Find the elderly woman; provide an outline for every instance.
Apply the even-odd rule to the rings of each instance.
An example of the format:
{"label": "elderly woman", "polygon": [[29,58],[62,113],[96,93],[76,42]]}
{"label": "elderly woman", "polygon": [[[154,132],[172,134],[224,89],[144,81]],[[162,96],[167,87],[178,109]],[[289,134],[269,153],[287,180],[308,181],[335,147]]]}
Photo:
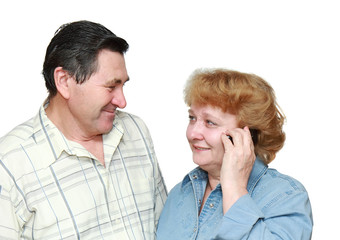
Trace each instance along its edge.
{"label": "elderly woman", "polygon": [[199,166],[185,176],[182,182],[178,184],[171,190],[160,218],[157,233],[157,240],[216,239],[286,239],[311,239],[313,222],[309,197],[303,185],[296,180],[280,173],[274,169],[270,169],[267,165],[275,158],[276,154],[284,145],[285,135],[282,129],[284,118],[277,105],[272,87],[265,81],[256,75],[221,69],[197,70],[188,81],[185,90],[185,101],[189,107],[189,122],[186,135],[193,154],[193,161]]}

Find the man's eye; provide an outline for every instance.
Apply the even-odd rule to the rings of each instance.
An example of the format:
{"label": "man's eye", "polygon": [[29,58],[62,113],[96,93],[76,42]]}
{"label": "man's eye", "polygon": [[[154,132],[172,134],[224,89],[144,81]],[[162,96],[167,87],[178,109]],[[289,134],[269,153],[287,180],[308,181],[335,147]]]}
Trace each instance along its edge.
{"label": "man's eye", "polygon": [[108,86],[107,88],[112,91],[113,90],[114,90],[116,86]]}

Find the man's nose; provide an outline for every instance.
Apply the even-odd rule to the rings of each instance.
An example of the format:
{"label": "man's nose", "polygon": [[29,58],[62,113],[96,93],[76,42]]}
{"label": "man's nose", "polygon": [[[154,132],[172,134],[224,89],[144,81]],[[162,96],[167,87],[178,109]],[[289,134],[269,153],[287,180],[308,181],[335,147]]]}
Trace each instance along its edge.
{"label": "man's nose", "polygon": [[123,90],[123,88],[119,88],[119,90],[118,88],[116,92],[115,90],[115,93],[112,99],[111,103],[121,109],[125,108],[127,104]]}

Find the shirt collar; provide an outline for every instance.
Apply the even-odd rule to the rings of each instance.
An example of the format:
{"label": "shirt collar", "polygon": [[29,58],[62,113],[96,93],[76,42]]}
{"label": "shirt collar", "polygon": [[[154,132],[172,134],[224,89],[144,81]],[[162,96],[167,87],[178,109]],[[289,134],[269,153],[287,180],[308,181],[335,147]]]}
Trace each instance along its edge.
{"label": "shirt collar", "polygon": [[208,173],[199,167],[196,167],[196,168],[189,172],[184,178],[182,182],[182,188],[187,184],[191,182],[192,181],[196,180],[203,181],[207,181],[208,179]]}
{"label": "shirt collar", "polygon": [[[110,158],[105,158],[106,161],[111,161],[111,158],[111,157],[118,147],[119,144],[123,142],[124,128],[122,127],[122,123],[121,116],[120,118],[121,112],[117,110],[116,111],[116,115],[113,123],[113,127],[109,133],[103,135],[103,143],[104,153],[105,155],[109,154]],[[107,167],[108,166],[108,162],[106,162]]]}
{"label": "shirt collar", "polygon": [[[248,181],[247,189],[249,193],[250,195],[258,182],[266,172],[268,168],[268,166],[258,157],[257,157],[253,166],[253,168]],[[208,177],[208,176],[207,172],[203,170],[199,167],[197,167],[187,174],[184,178],[182,182],[182,188],[191,181],[198,179],[198,180],[203,181],[207,181]],[[219,183],[218,186],[220,185]]]}
{"label": "shirt collar", "polygon": [[250,195],[258,182],[267,171],[268,167],[259,157],[257,157],[253,166],[253,168],[248,181],[247,189],[249,193]]}
{"label": "shirt collar", "polygon": [[[33,123],[33,137],[36,142],[43,142],[46,146],[44,147],[50,149],[53,154],[54,158],[48,158],[48,164],[52,164],[56,160],[59,158],[62,152],[68,149],[67,142],[66,138],[63,135],[57,128],[48,118],[46,114],[45,109],[48,105],[48,103],[44,103],[40,108],[38,113],[35,117]],[[47,164],[47,158],[46,161]]]}

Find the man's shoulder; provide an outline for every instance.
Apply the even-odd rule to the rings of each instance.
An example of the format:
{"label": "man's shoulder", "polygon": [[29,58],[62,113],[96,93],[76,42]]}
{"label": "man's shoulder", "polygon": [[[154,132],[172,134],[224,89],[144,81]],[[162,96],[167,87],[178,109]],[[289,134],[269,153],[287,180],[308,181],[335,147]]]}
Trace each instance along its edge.
{"label": "man's shoulder", "polygon": [[128,112],[120,110],[116,110],[117,121],[118,120],[123,121],[127,119],[136,119],[140,120],[142,119],[138,116]]}
{"label": "man's shoulder", "polygon": [[33,128],[34,130],[33,123],[34,119],[32,118],[27,121],[19,125],[14,128],[9,132],[7,134],[0,138],[0,154],[3,155],[19,147],[32,137],[33,133]]}
{"label": "man's shoulder", "polygon": [[115,121],[124,126],[125,127],[129,127],[127,128],[134,127],[140,128],[144,131],[145,130],[149,131],[147,129],[147,127],[143,119],[138,116],[125,111],[117,110],[116,113],[116,117]]}
{"label": "man's shoulder", "polygon": [[148,142],[148,144],[154,145],[152,143],[151,135],[148,127],[144,121],[140,117],[130,113],[121,111],[117,111],[116,116],[114,123],[114,128],[116,128],[120,131],[124,132],[124,141],[131,140],[129,141],[144,140]]}

